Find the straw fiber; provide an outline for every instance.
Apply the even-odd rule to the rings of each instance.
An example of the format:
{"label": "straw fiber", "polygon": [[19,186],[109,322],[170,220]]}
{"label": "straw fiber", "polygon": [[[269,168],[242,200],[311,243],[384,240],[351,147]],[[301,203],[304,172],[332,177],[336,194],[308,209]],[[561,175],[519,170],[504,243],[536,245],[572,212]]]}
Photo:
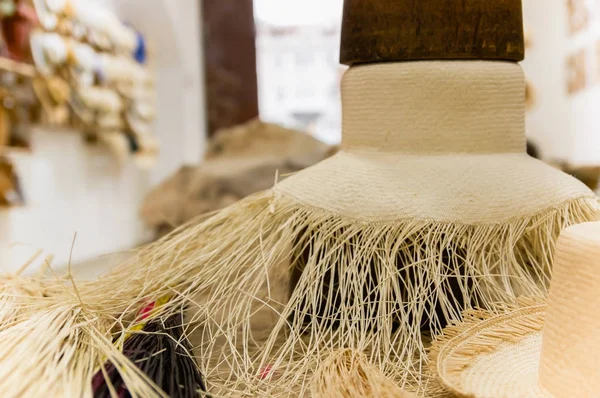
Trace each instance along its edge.
{"label": "straw fiber", "polygon": [[479,398],[510,398],[515,397],[538,398],[597,397],[600,390],[598,319],[600,315],[598,292],[600,281],[597,271],[600,264],[600,222],[582,224],[570,227],[561,234],[557,244],[555,260],[555,271],[548,299],[520,299],[516,305],[501,307],[496,311],[472,310],[465,313],[462,321],[448,328],[434,341],[431,351],[431,366],[443,385],[459,396]]}
{"label": "straw fiber", "polygon": [[[346,75],[344,85],[344,144],[341,154],[279,182],[271,190],[253,195],[211,216],[204,216],[155,243],[141,249],[135,257],[94,282],[54,284],[54,291],[33,303],[17,297],[12,304],[21,316],[0,326],[0,349],[3,366],[27,359],[28,371],[37,371],[35,382],[25,385],[0,381],[0,395],[7,397],[44,388],[68,388],[72,396],[87,396],[93,375],[107,359],[116,361],[131,394],[143,397],[161,396],[152,383],[110,343],[123,341],[143,306],[167,295],[173,299],[157,316],[164,319],[187,307],[184,335],[192,342],[200,373],[205,376],[208,392],[216,397],[302,397],[337,392],[342,397],[347,378],[360,373],[353,385],[368,392],[384,386],[387,392],[409,389],[422,393],[428,383],[427,353],[422,333],[437,335],[448,322],[460,319],[464,308],[494,309],[500,303],[513,303],[518,295],[545,295],[551,275],[551,262],[556,240],[564,227],[598,218],[598,199],[582,184],[526,157],[523,120],[524,78],[518,66],[509,63],[477,62],[476,68],[465,62],[417,62],[402,64],[366,67]],[[77,383],[57,378],[62,372],[41,372],[58,364],[64,364]],[[17,341],[24,342],[18,356],[10,347]],[[0,290],[0,300],[9,294],[10,282]],[[75,360],[57,355],[67,348]],[[430,93],[419,95],[419,85]],[[472,85],[489,79],[492,84]],[[360,118],[347,113],[360,112]]]}
{"label": "straw fiber", "polygon": [[556,270],[550,290],[542,350],[541,355],[540,382],[554,397],[563,397],[576,391],[578,397],[585,398],[597,397],[600,393],[600,307],[600,272],[600,223],[587,223],[572,227],[563,233],[558,243],[555,261]]}
{"label": "straw fiber", "polygon": [[518,304],[496,312],[480,310],[471,310],[465,313],[463,321],[447,328],[435,341],[431,349],[431,365],[443,384],[458,397],[481,398],[545,397],[538,394],[538,385],[539,353],[542,338],[541,333],[544,323],[546,305],[542,299],[521,299]]}
{"label": "straw fiber", "polygon": [[315,374],[313,381],[312,396],[322,398],[414,398],[414,395],[402,390],[391,380],[381,373],[379,369],[371,364],[365,354],[349,349],[333,351],[330,356],[320,365]]}

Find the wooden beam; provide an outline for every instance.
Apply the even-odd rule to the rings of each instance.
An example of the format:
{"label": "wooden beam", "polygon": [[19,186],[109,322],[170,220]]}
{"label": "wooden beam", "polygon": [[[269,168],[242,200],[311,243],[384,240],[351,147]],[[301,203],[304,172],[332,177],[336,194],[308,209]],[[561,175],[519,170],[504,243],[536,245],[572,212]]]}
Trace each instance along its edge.
{"label": "wooden beam", "polygon": [[219,129],[229,127],[246,122],[258,116],[258,100],[256,54],[256,34],[254,16],[253,0],[203,0],[203,17],[206,84],[207,108],[209,135]]}

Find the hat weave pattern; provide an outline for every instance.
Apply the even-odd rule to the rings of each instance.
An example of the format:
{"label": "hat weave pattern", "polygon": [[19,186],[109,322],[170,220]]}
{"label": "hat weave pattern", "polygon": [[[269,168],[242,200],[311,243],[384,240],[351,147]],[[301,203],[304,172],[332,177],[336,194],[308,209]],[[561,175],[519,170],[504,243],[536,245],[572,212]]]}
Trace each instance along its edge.
{"label": "hat weave pattern", "polygon": [[[0,317],[0,352],[7,352],[5,361],[20,362],[20,370],[0,379],[0,392],[13,391],[23,374],[41,375],[21,392],[39,391],[48,385],[69,390],[72,396],[87,396],[85,387],[108,357],[116,364],[131,393],[146,397],[158,396],[133,364],[123,359],[113,342],[130,334],[131,320],[149,303],[166,296],[173,298],[158,316],[165,319],[183,308],[187,310],[185,333],[195,347],[193,354],[212,396],[294,397],[328,389],[313,384],[327,379],[314,376],[335,350],[364,353],[367,361],[360,366],[382,382],[421,390],[428,380],[423,374],[428,359],[422,332],[440,333],[446,323],[461,319],[461,311],[473,307],[496,308],[499,303],[513,303],[517,295],[544,296],[552,274],[551,262],[558,236],[568,226],[598,218],[598,198],[581,183],[525,155],[524,120],[524,76],[519,66],[506,62],[431,62],[363,66],[350,70],[343,80],[344,138],[341,154],[277,183],[274,189],[248,197],[216,214],[205,216],[151,245],[141,249],[136,257],[97,280],[64,286],[57,281],[50,284],[42,300],[11,297],[11,315],[4,321]],[[54,369],[61,350],[74,353],[79,360],[60,362],[79,383],[57,383],[56,374],[40,373],[40,369]],[[39,321],[41,315],[66,321],[47,331]],[[539,328],[539,322],[532,322],[525,330]],[[0,299],[11,294],[0,287]],[[16,340],[22,343],[18,351],[12,350]]]}
{"label": "hat weave pattern", "polygon": [[597,271],[600,260],[600,222],[592,222],[569,227],[561,235],[557,244],[555,260],[555,270],[548,298],[536,299],[521,299],[516,304],[495,312],[487,311],[468,311],[463,320],[446,329],[435,341],[431,350],[431,366],[443,385],[459,396],[478,398],[507,398],[511,397],[554,398],[572,397],[593,398],[599,396],[600,386],[598,321],[600,313],[600,300],[597,293],[600,283]]}

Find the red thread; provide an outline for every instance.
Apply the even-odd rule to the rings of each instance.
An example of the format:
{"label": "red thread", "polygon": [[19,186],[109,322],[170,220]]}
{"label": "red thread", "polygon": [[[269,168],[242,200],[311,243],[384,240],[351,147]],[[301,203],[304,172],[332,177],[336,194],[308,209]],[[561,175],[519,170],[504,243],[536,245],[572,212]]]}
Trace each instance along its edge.
{"label": "red thread", "polygon": [[142,310],[141,315],[143,320],[147,319],[150,315],[155,306],[155,304],[157,303],[153,302],[149,304]]}
{"label": "red thread", "polygon": [[263,380],[267,378],[272,372],[273,368],[271,365],[269,365],[262,369],[260,373],[260,379]]}

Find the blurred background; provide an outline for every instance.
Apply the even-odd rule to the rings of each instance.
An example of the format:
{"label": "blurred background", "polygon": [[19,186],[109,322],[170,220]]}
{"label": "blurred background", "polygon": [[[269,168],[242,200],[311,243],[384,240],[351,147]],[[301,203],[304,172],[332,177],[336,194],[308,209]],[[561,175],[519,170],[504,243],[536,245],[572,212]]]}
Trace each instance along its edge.
{"label": "blurred background", "polygon": [[[0,266],[12,272],[39,249],[53,256],[53,265],[63,268],[68,262],[93,269],[97,256],[124,251],[158,238],[198,215],[224,207],[245,196],[273,185],[276,171],[283,175],[307,167],[335,153],[341,137],[340,80],[346,68],[337,63],[343,0],[0,0],[3,40],[0,67],[0,244],[11,249],[0,251]],[[600,170],[600,2],[595,0],[524,0],[527,55],[523,65],[527,75],[527,131],[530,153],[572,174],[596,190]]]}

